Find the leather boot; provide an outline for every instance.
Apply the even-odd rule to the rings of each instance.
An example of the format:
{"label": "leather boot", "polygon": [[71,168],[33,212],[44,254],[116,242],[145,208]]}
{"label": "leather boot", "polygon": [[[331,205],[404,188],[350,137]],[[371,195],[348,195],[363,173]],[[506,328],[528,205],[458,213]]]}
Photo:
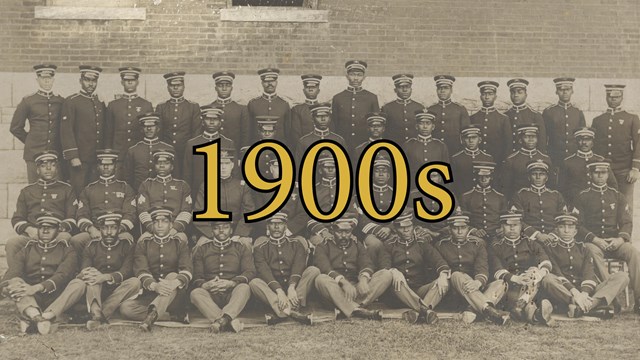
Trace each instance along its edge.
{"label": "leather boot", "polygon": [[553,306],[549,300],[544,299],[540,302],[540,306],[535,310],[533,318],[534,322],[537,322],[546,326],[553,326],[554,322],[551,316],[553,312]]}
{"label": "leather boot", "polygon": [[313,325],[313,315],[311,314],[303,314],[297,311],[290,311],[289,317],[298,322],[305,325]]}
{"label": "leather boot", "polygon": [[158,314],[155,308],[155,306],[151,306],[146,317],[142,323],[139,326],[140,329],[146,332],[151,332],[152,328],[158,317]]}
{"label": "leather boot", "polygon": [[503,325],[507,324],[510,320],[510,314],[507,312],[498,310],[491,306],[487,306],[483,311],[483,315],[485,316],[494,323],[498,325]]}
{"label": "leather boot", "polygon": [[269,313],[265,314],[265,320],[267,325],[271,326],[276,325],[283,322],[287,320],[287,318],[281,318],[276,315],[272,313]]}
{"label": "leather boot", "polygon": [[352,312],[352,316],[355,317],[372,320],[381,321],[382,319],[382,314],[381,310],[369,310],[361,308],[357,308]]}
{"label": "leather boot", "polygon": [[420,305],[420,316],[419,320],[427,324],[433,324],[437,323],[439,319],[437,313],[431,309],[423,305]]}

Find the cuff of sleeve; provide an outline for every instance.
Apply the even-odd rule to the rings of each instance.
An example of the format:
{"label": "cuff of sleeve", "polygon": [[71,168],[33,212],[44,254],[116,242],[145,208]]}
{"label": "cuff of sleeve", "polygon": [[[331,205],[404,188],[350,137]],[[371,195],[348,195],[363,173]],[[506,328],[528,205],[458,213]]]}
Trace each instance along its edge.
{"label": "cuff of sleeve", "polygon": [[274,280],[270,282],[269,281],[268,285],[274,292],[279,289],[282,289],[281,285],[276,281]]}
{"label": "cuff of sleeve", "polygon": [[482,274],[479,274],[475,275],[474,279],[480,281],[482,283],[482,287],[486,286],[488,279],[486,275]]}
{"label": "cuff of sleeve", "polygon": [[194,288],[198,288],[202,286],[205,282],[205,280],[201,279],[197,279],[199,280],[195,280],[193,283]]}
{"label": "cuff of sleeve", "polygon": [[591,232],[589,232],[585,237],[585,241],[588,242],[592,242],[594,239],[595,238],[595,234]]}
{"label": "cuff of sleeve", "polygon": [[344,279],[344,276],[340,275],[338,275],[332,278],[339,284],[342,279]]}
{"label": "cuff of sleeve", "polygon": [[630,234],[629,234],[625,232],[619,232],[618,236],[624,239],[625,242],[630,242],[631,240]]}
{"label": "cuff of sleeve", "polygon": [[81,232],[87,232],[87,230],[94,224],[89,219],[83,218],[78,221],[78,227]]}
{"label": "cuff of sleeve", "polygon": [[20,221],[14,225],[14,231],[15,229],[16,233],[21,234],[26,231],[27,227],[31,226],[30,225],[28,222],[24,221]]}
{"label": "cuff of sleeve", "polygon": [[43,293],[51,293],[55,291],[56,291],[57,287],[54,281],[50,279],[47,280],[39,284],[43,286]]}
{"label": "cuff of sleeve", "polygon": [[238,283],[248,283],[249,281],[247,277],[240,275],[230,279]]}
{"label": "cuff of sleeve", "polygon": [[112,281],[107,283],[110,284],[118,284],[122,282],[123,280],[123,275],[122,273],[118,271],[119,272],[114,272],[109,275],[112,277]]}
{"label": "cuff of sleeve", "polygon": [[189,282],[189,277],[186,275],[182,273],[181,273],[177,275],[176,279],[178,279],[179,280],[181,284],[179,287],[181,289],[187,286]]}

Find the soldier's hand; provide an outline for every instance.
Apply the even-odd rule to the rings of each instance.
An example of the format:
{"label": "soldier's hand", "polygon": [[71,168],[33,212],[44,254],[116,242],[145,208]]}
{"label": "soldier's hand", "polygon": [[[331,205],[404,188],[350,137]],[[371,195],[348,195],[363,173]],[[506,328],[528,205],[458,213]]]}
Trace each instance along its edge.
{"label": "soldier's hand", "polygon": [[324,241],[333,240],[334,236],[333,235],[329,230],[325,228],[326,229],[321,230],[319,233],[320,236]]}
{"label": "soldier's hand", "polygon": [[592,241],[593,244],[597,246],[601,249],[606,251],[608,246],[609,246],[608,242],[604,239],[597,237],[595,237]]}
{"label": "soldier's hand", "polygon": [[289,286],[287,293],[287,296],[292,307],[294,308],[298,308],[300,304],[299,298],[297,292],[295,288],[295,286]]}
{"label": "soldier's hand", "polygon": [[484,239],[489,236],[488,235],[487,232],[483,229],[477,229],[476,232],[476,236],[480,237]]}
{"label": "soldier's hand", "polygon": [[278,308],[280,311],[284,311],[288,306],[289,302],[289,300],[283,289],[279,289],[277,290],[276,291]]}
{"label": "soldier's hand", "polygon": [[582,310],[586,313],[587,312],[591,310],[592,302],[587,294],[583,292],[578,291],[575,289],[576,291],[572,291],[573,296],[572,299],[575,304],[576,305]]}
{"label": "soldier's hand", "polygon": [[375,231],[374,235],[379,239],[382,241],[386,241],[388,237],[389,237],[391,233],[391,229],[387,227],[380,227]]}
{"label": "soldier's hand", "polygon": [[369,294],[370,290],[369,281],[367,277],[361,276],[358,283],[357,288],[357,293],[364,297]]}
{"label": "soldier's hand", "polygon": [[29,237],[33,239],[38,239],[38,229],[32,226],[28,226],[25,230],[25,232],[27,235]]}
{"label": "soldier's hand", "polygon": [[99,230],[94,226],[90,226],[87,230],[92,240],[100,240],[102,237],[100,230]]}
{"label": "soldier's hand", "polygon": [[640,180],[640,170],[636,169],[637,168],[632,168],[629,172],[626,179],[628,183],[632,184],[639,180]]}
{"label": "soldier's hand", "polygon": [[107,274],[101,274],[94,276],[88,283],[88,285],[96,285],[111,281],[112,279],[111,275]]}
{"label": "soldier's hand", "polygon": [[539,233],[536,237],[536,240],[539,241],[544,244],[548,244],[547,245],[551,243],[553,238],[548,234]]}
{"label": "soldier's hand", "polygon": [[474,291],[478,291],[482,285],[482,283],[478,280],[471,280],[464,283],[464,289],[465,293],[469,293]]}
{"label": "soldier's hand", "polygon": [[391,269],[392,280],[392,284],[394,288],[395,291],[399,291],[403,284],[406,284],[406,280],[404,276],[399,270],[395,269]]}
{"label": "soldier's hand", "polygon": [[611,238],[607,250],[610,251],[616,251],[620,246],[624,244],[624,239],[619,237],[615,237],[617,238]]}
{"label": "soldier's hand", "polygon": [[344,292],[345,292],[345,296],[348,301],[353,301],[356,299],[357,295],[357,291],[355,287],[347,280],[346,279],[342,279],[341,281],[341,285]]}
{"label": "soldier's hand", "polygon": [[513,275],[510,279],[511,282],[517,284],[522,285],[526,285],[526,282],[524,278],[523,280],[523,277],[519,275]]}
{"label": "soldier's hand", "polygon": [[448,281],[447,276],[445,273],[441,273],[436,281],[436,285],[438,289],[438,293],[441,295],[445,295],[447,293],[449,285],[449,279]]}
{"label": "soldier's hand", "polygon": [[173,288],[171,284],[167,281],[163,279],[161,281],[157,283],[156,290],[156,292],[162,296],[167,296],[171,295],[175,288]]}
{"label": "soldier's hand", "polygon": [[82,163],[80,159],[78,158],[74,158],[70,160],[70,163],[72,167],[78,167],[82,165]]}

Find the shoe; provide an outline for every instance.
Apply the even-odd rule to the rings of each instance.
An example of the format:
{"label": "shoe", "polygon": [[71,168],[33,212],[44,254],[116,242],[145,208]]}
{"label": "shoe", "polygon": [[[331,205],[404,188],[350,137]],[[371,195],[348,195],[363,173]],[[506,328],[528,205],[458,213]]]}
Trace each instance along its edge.
{"label": "shoe", "polygon": [[334,320],[343,320],[348,319],[348,318],[345,313],[344,313],[340,310],[336,308],[334,310]]}
{"label": "shoe", "polygon": [[462,312],[461,317],[462,321],[466,324],[471,324],[475,322],[477,318],[477,314],[475,312],[467,310],[466,310]]}
{"label": "shoe", "polygon": [[544,299],[540,302],[540,306],[535,310],[533,318],[534,322],[538,322],[546,326],[553,326],[554,321],[551,317],[553,310],[553,306],[549,300]]}
{"label": "shoe", "polygon": [[437,313],[429,308],[422,306],[420,308],[420,315],[419,320],[429,325],[437,323],[439,319]]}
{"label": "shoe", "polygon": [[382,320],[382,314],[381,310],[369,310],[361,308],[357,308],[352,311],[352,316],[365,319],[380,321]]}
{"label": "shoe", "polygon": [[29,319],[24,318],[20,318],[19,321],[19,330],[21,335],[25,335],[30,334],[37,332],[37,328],[35,322]]}
{"label": "shoe", "polygon": [[620,314],[622,309],[622,307],[620,303],[617,298],[614,298],[612,302],[612,304],[614,311],[615,314]]}
{"label": "shoe", "polygon": [[611,306],[606,306],[604,307],[600,307],[589,311],[588,315],[591,316],[597,317],[603,320],[608,320],[613,318],[614,317],[615,311],[613,307]]}
{"label": "shoe", "polygon": [[402,315],[402,318],[406,321],[411,324],[415,324],[418,322],[420,315],[420,313],[414,310],[407,310],[409,311],[405,311]]}
{"label": "shoe", "polygon": [[32,319],[36,324],[37,330],[39,334],[45,335],[51,333],[51,331],[52,325],[50,320],[46,319],[41,315],[37,315]]}
{"label": "shoe", "polygon": [[86,326],[88,330],[93,331],[91,330],[95,330],[98,328],[104,323],[106,322],[104,315],[99,307],[95,306],[96,307],[92,306],[91,309],[91,319],[86,322]]}
{"label": "shoe", "polygon": [[146,317],[142,323],[139,326],[140,329],[146,332],[151,332],[153,325],[156,321],[158,317],[158,312],[154,309],[149,311]]}
{"label": "shoe", "polygon": [[226,330],[225,329],[228,325],[228,321],[227,317],[223,316],[212,323],[210,327],[211,332],[216,333],[216,334]]}
{"label": "shoe", "polygon": [[583,316],[584,316],[584,312],[581,308],[574,304],[570,304],[568,305],[568,309],[567,316],[570,318],[579,318]]}
{"label": "shoe", "polygon": [[298,322],[305,325],[313,325],[313,318],[312,314],[303,314],[297,311],[296,311],[291,310],[289,317]]}
{"label": "shoe", "polygon": [[508,324],[510,321],[510,313],[503,311],[498,310],[491,306],[487,306],[483,311],[484,315],[495,324],[502,326]]}
{"label": "shoe", "polygon": [[228,326],[229,331],[231,331],[235,333],[237,333],[243,330],[244,328],[244,324],[237,319],[232,319],[228,324],[227,328]]}
{"label": "shoe", "polygon": [[265,320],[267,325],[271,326],[276,325],[287,320],[287,318],[281,318],[276,315],[272,313],[268,313],[266,314],[265,315]]}

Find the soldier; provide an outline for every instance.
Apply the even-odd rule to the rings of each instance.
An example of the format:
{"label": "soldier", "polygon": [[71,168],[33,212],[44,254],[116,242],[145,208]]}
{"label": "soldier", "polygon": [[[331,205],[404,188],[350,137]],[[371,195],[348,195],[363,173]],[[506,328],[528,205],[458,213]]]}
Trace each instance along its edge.
{"label": "soldier", "polygon": [[448,290],[449,285],[450,269],[440,254],[431,244],[432,239],[427,233],[417,231],[413,224],[413,208],[407,208],[393,223],[394,237],[385,243],[383,251],[381,268],[388,269],[392,276],[393,296],[412,309],[402,314],[403,318],[411,323],[424,322],[432,325],[438,321],[437,313],[433,310],[440,302]]}
{"label": "soldier", "polygon": [[382,106],[381,112],[386,114],[386,120],[389,122],[388,131],[385,135],[386,138],[395,142],[399,145],[403,144],[412,137],[414,133],[413,118],[416,111],[424,109],[423,105],[415,101],[411,98],[412,92],[412,86],[414,75],[406,73],[392,75],[394,86],[394,92],[398,95],[396,99]]}
{"label": "soldier", "polygon": [[262,95],[249,101],[248,105],[249,123],[241,124],[244,131],[244,137],[241,146],[246,147],[253,145],[259,138],[258,129],[258,116],[269,116],[276,120],[274,139],[282,142],[291,148],[293,139],[290,138],[291,122],[291,112],[290,105],[283,99],[276,92],[280,70],[276,68],[266,68],[258,71],[263,89]]}
{"label": "soldier", "polygon": [[211,142],[220,138],[220,149],[236,149],[236,145],[234,141],[224,135],[220,132],[222,125],[222,118],[225,111],[221,108],[206,105],[201,108],[200,112],[201,114],[203,133],[187,141],[184,152],[183,165],[183,179],[188,183],[192,190],[192,197],[195,198],[197,194],[196,192],[205,179],[205,161],[204,156],[194,154],[192,149],[196,146]]}
{"label": "soldier", "polygon": [[154,113],[145,113],[138,117],[138,121],[143,130],[144,138],[128,149],[125,156],[123,170],[120,175],[122,180],[126,181],[135,189],[139,189],[140,185],[148,178],[153,178],[156,174],[153,159],[153,152],[160,150],[168,150],[173,151],[175,150],[173,146],[159,139],[158,135],[160,130],[160,118],[158,114]]}
{"label": "soldier", "polygon": [[320,103],[309,107],[310,109],[313,120],[313,130],[297,140],[296,151],[296,159],[300,165],[304,154],[314,143],[323,140],[333,140],[346,148],[346,144],[344,138],[330,130],[331,116],[331,104],[327,103]]}
{"label": "soldier", "polygon": [[494,323],[500,325],[505,325],[510,319],[509,313],[497,310],[491,300],[480,291],[487,286],[489,272],[487,254],[484,240],[471,234],[469,225],[470,217],[458,207],[454,213],[448,219],[450,234],[437,242],[435,246],[447,267],[451,286],[456,291],[455,296],[464,298],[472,310],[463,311],[463,321],[467,323],[474,322],[478,314],[484,315]]}
{"label": "soldier", "polygon": [[482,148],[488,153],[493,156],[495,162],[500,165],[511,152],[512,146],[512,133],[510,121],[508,117],[497,110],[494,106],[497,96],[498,83],[493,81],[482,81],[477,84],[480,91],[480,99],[482,103],[481,109],[470,117],[470,123],[481,127],[482,141]]}
{"label": "soldier", "polygon": [[[35,183],[38,178],[35,162],[33,160],[34,155],[46,150],[60,151],[59,135],[62,106],[64,98],[58,95],[53,94],[52,90],[57,66],[52,64],[42,64],[33,66],[39,88],[34,94],[24,97],[16,108],[10,126],[10,132],[24,144],[23,158],[26,162],[28,183]],[[27,120],[29,124],[29,130],[24,130]]]}
{"label": "soldier", "polygon": [[335,95],[332,100],[332,121],[336,128],[336,132],[344,138],[349,147],[348,152],[352,153],[353,148],[366,140],[366,134],[360,130],[365,127],[366,121],[366,114],[380,110],[377,96],[374,94],[362,88],[362,84],[366,77],[365,73],[367,66],[366,62],[358,60],[350,60],[345,63],[346,77],[348,81],[347,89]]}
{"label": "soldier", "polygon": [[257,277],[250,281],[249,285],[253,294],[271,307],[276,315],[266,314],[267,325],[274,325],[282,319],[290,318],[305,325],[313,325],[313,315],[300,312],[306,307],[309,292],[313,287],[320,270],[314,266],[306,267],[308,253],[303,244],[307,241],[302,237],[286,235],[288,214],[281,212],[274,214],[267,222],[267,235],[257,238],[254,250],[254,259],[257,272]]}
{"label": "soldier", "polygon": [[[577,236],[577,240],[585,243],[587,247],[592,253],[598,277],[603,280],[609,277],[604,258],[622,259],[628,264],[632,287],[635,294],[640,294],[640,252],[631,244],[632,222],[632,217],[629,206],[626,202],[624,195],[607,185],[610,164],[604,160],[602,162],[592,162],[588,164],[591,186],[580,193],[577,198],[576,206],[582,217],[583,221]],[[640,315],[640,295],[636,295],[634,311]]]}
{"label": "soldier", "polygon": [[151,331],[154,323],[168,311],[184,322],[188,322],[186,311],[188,285],[192,278],[193,266],[190,252],[187,242],[172,234],[173,219],[172,209],[160,206],[151,209],[148,214],[152,220],[152,234],[145,234],[138,240],[134,252],[133,272],[139,281],[133,281],[123,285],[123,291],[130,291],[134,286],[142,287],[143,293],[134,299],[127,299],[120,305],[120,313],[124,318],[141,322],[140,329],[147,332]]}
{"label": "soldier", "polygon": [[84,248],[81,258],[80,273],[69,285],[78,283],[85,291],[87,309],[92,318],[85,323],[88,330],[95,330],[102,324],[107,322],[123,301],[137,295],[140,289],[140,280],[133,277],[133,258],[134,242],[131,236],[122,237],[120,232],[122,228],[123,215],[118,211],[104,211],[96,215],[96,224],[99,228],[100,238],[93,238],[89,244]]}
{"label": "soldier", "polygon": [[[542,282],[542,288],[556,304],[561,306],[570,318],[576,318],[586,314],[595,314],[608,318],[613,317],[614,310],[609,307],[629,283],[629,277],[624,271],[613,274],[607,279],[598,283],[595,273],[592,256],[583,242],[576,242],[578,219],[577,213],[566,210],[555,218],[556,226],[554,233],[555,240],[545,247],[553,266],[552,274],[547,275]],[[598,314],[598,310],[605,310]]]}
{"label": "soldier", "polygon": [[435,114],[423,109],[415,113],[417,136],[410,139],[404,144],[404,149],[408,162],[412,180],[418,171],[425,163],[438,161],[449,163],[449,152],[445,143],[431,136],[434,129]]}
{"label": "soldier", "polygon": [[512,136],[512,147],[511,151],[517,151],[519,147],[518,140],[518,130],[521,125],[535,124],[539,132],[539,142],[538,147],[542,152],[546,152],[547,143],[547,134],[544,121],[541,114],[530,107],[527,103],[527,87],[530,83],[524,79],[512,79],[507,82],[510,92],[513,106],[509,108],[505,114],[509,117],[511,126]]}
{"label": "soldier", "polygon": [[[322,75],[310,74],[305,74],[301,76],[303,84],[303,92],[305,96],[305,102],[292,107],[291,112],[291,140],[296,142],[303,136],[313,131],[314,129],[314,124],[311,107],[319,103],[317,98],[320,91],[320,83],[322,79]],[[334,131],[334,125],[330,123],[328,128],[332,131]],[[294,150],[298,151],[298,149],[290,149]]]}
{"label": "soldier", "polygon": [[511,312],[511,316],[516,320],[527,321],[533,324],[540,323],[548,326],[552,325],[551,314],[554,308],[549,301],[538,294],[538,285],[551,270],[552,265],[541,243],[527,239],[522,233],[522,212],[513,206],[511,209],[500,216],[502,234],[496,237],[492,244],[488,246],[489,265],[495,279],[487,288],[485,294],[492,303],[497,305],[504,299],[503,308]]}
{"label": "soldier", "polygon": [[46,211],[51,212],[59,218],[63,219],[60,225],[60,233],[56,236],[65,241],[69,240],[76,225],[75,216],[76,194],[68,183],[57,180],[58,166],[58,155],[49,149],[35,155],[33,159],[37,167],[38,181],[25,187],[21,190],[16,203],[16,210],[11,219],[12,226],[17,235],[9,238],[6,243],[5,248],[7,263],[8,267],[16,266],[14,260],[17,253],[26,245],[28,241],[37,239],[38,233],[36,224],[37,216]]}
{"label": "soldier", "polygon": [[[240,150],[241,143],[243,138],[243,134],[246,130],[242,124],[248,124],[248,111],[246,105],[241,105],[232,99],[231,95],[233,88],[233,82],[235,78],[235,74],[228,71],[215,72],[212,76],[215,83],[215,90],[217,94],[217,99],[208,106],[212,107],[222,109],[223,113],[221,120],[220,132],[225,136],[234,142],[236,153]],[[187,148],[185,155],[190,152]]]}
{"label": "soldier", "polygon": [[99,180],[89,184],[80,194],[78,199],[76,216],[80,233],[70,239],[79,257],[87,244],[92,240],[100,241],[103,235],[98,227],[98,216],[107,212],[112,212],[116,211],[121,213],[121,218],[118,222],[119,226],[117,237],[122,240],[132,242],[133,238],[131,233],[134,229],[134,225],[137,221],[136,204],[136,192],[126,182],[115,179],[116,166],[118,155],[115,150],[107,149],[98,151],[97,155],[98,171],[100,175]]}
{"label": "soldier", "polygon": [[[149,233],[153,230],[153,223],[150,211],[153,207],[162,206],[171,210],[174,221],[169,231],[171,236],[177,236],[182,240],[187,241],[187,236],[183,233],[191,221],[192,201],[190,187],[185,181],[173,178],[171,174],[173,169],[173,165],[175,154],[172,150],[158,150],[153,153],[153,157],[156,175],[155,177],[146,179],[141,185],[138,192],[137,203],[138,216],[143,230]],[[143,234],[142,238],[148,236],[149,234]]]}
{"label": "soldier", "polygon": [[528,186],[529,181],[526,169],[528,162],[536,160],[542,160],[546,162],[550,165],[551,161],[549,157],[540,151],[538,146],[539,134],[538,128],[532,124],[530,125],[523,125],[518,128],[518,137],[521,148],[508,156],[503,165],[501,170],[502,174],[500,180],[500,184],[499,188],[505,195],[509,199],[519,190]]}
{"label": "soldier", "polygon": [[629,207],[633,212],[634,188],[635,183],[640,177],[640,120],[637,115],[628,113],[621,107],[625,85],[605,85],[608,108],[607,112],[593,119],[592,127],[595,131],[595,144],[594,149],[596,153],[611,159],[611,168],[616,178],[619,190],[625,197]]}
{"label": "soldier", "polygon": [[95,170],[96,150],[104,148],[105,128],[105,118],[106,108],[104,103],[100,100],[95,92],[102,69],[96,66],[80,65],[80,79],[81,91],[66,98],[63,104],[60,131],[61,144],[64,159],[70,161],[70,182],[76,194],[80,193],[88,183],[98,179]]}
{"label": "soldier", "polygon": [[51,322],[78,301],[82,295],[81,289],[77,288],[62,295],[62,291],[75,274],[77,263],[77,257],[73,249],[67,241],[58,237],[59,228],[63,222],[52,212],[43,212],[36,217],[37,235],[28,242],[25,247],[15,254],[0,285],[3,296],[10,297],[15,303],[19,313],[21,334],[33,331],[35,326],[40,334],[47,334],[55,330]]}
{"label": "soldier", "polygon": [[[353,164],[357,164],[365,148],[371,143],[375,141],[383,139],[383,134],[385,134],[386,128],[386,121],[387,114],[380,112],[375,112],[367,114],[367,127],[369,138],[364,142],[356,147],[352,156],[351,161]],[[399,146],[404,143],[398,143]]]}
{"label": "soldier", "polygon": [[435,128],[433,132],[434,137],[444,142],[451,153],[456,153],[462,149],[460,138],[460,133],[462,129],[470,124],[469,115],[465,107],[451,100],[453,83],[455,82],[455,77],[448,75],[438,75],[434,77],[436,85],[439,101],[433,105],[429,106],[427,110],[435,115]]}
{"label": "soldier", "polygon": [[[185,84],[185,72],[181,71],[164,74],[163,76],[166,81],[170,99],[157,105],[155,112],[160,118],[160,140],[165,142],[175,148],[178,159],[183,159],[183,145],[188,140],[197,135],[201,132],[200,105],[184,98]],[[176,165],[176,174],[182,174],[182,165],[180,161]]]}
{"label": "soldier", "polygon": [[[143,138],[143,134],[141,125],[138,120],[139,116],[153,111],[152,103],[137,94],[137,90],[141,69],[134,67],[123,67],[119,69],[121,79],[121,83],[124,89],[124,94],[109,103],[107,107],[105,123],[105,131],[106,135],[105,144],[107,148],[115,149],[120,154],[125,154],[129,148],[133,146]],[[116,172],[119,178],[123,178],[121,174],[124,159],[119,159]]]}
{"label": "soldier", "polygon": [[570,102],[573,94],[573,88],[574,78],[566,77],[553,79],[558,97],[558,103],[550,106],[545,109],[542,114],[547,132],[548,138],[548,152],[554,165],[558,165],[562,163],[563,159],[575,152],[577,148],[577,144],[573,135],[576,129],[586,126],[585,118],[583,112],[577,108]]}
{"label": "soldier", "polygon": [[[591,185],[587,164],[594,161],[598,162],[605,161],[604,157],[594,153],[592,150],[594,143],[595,131],[590,128],[583,127],[576,130],[574,134],[577,144],[577,151],[573,154],[565,158],[559,169],[559,181],[558,188],[564,196],[568,204],[575,204],[576,198],[579,193]],[[609,168],[609,175],[607,185],[613,188],[617,189],[617,182],[613,173]]]}
{"label": "soldier", "polygon": [[191,301],[198,309],[211,323],[211,332],[218,333],[224,331],[240,332],[244,325],[236,319],[250,298],[251,292],[248,284],[256,275],[251,249],[240,242],[234,240],[231,222],[216,222],[211,225],[211,237],[204,236],[194,250],[193,258],[194,264],[194,276],[193,289],[190,295]]}
{"label": "soldier", "polygon": [[371,260],[365,247],[352,233],[353,229],[357,226],[357,214],[348,212],[332,223],[332,231],[333,239],[328,239],[316,247],[314,258],[315,265],[320,269],[321,273],[316,279],[315,284],[316,288],[322,297],[332,302],[341,313],[348,318],[352,316],[374,320],[382,320],[382,312],[378,310],[366,310],[367,306],[385,292],[392,282],[392,276],[389,270],[382,269],[374,273]]}
{"label": "soldier", "polygon": [[460,137],[464,145],[464,149],[455,154],[451,158],[451,166],[452,172],[454,193],[458,199],[461,199],[464,193],[473,188],[476,181],[473,171],[473,161],[493,162],[493,157],[479,148],[482,136],[480,128],[476,125],[469,125],[461,130]]}
{"label": "soldier", "polygon": [[507,201],[504,195],[497,191],[492,186],[492,182],[496,164],[491,162],[473,162],[473,169],[475,176],[476,184],[474,188],[463,194],[461,203],[463,208],[469,210],[470,225],[476,229],[475,235],[481,238],[488,243],[490,239],[495,238],[500,227],[499,217],[503,212],[507,210]]}

